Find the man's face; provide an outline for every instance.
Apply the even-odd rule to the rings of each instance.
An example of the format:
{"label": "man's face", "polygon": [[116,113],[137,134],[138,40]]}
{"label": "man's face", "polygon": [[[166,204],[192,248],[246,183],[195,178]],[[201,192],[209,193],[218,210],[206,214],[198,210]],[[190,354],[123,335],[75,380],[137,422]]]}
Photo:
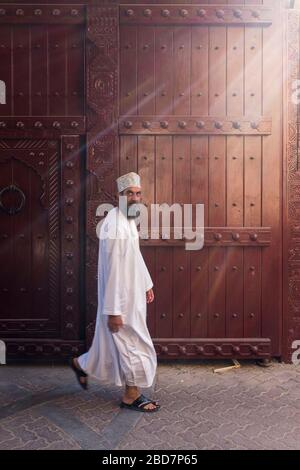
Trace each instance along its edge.
{"label": "man's face", "polygon": [[[126,188],[121,194],[122,196],[126,196],[127,198],[127,203],[128,211],[131,205],[140,203],[142,198],[141,188],[139,187],[128,187],[130,188]],[[134,218],[138,216],[140,214],[137,214],[135,215],[128,216]]]}

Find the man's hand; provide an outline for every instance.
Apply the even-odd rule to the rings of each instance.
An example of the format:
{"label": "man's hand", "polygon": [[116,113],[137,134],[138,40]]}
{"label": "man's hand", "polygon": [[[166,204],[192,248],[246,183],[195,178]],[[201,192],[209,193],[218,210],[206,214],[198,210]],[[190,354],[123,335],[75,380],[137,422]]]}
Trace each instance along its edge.
{"label": "man's hand", "polygon": [[121,315],[109,315],[108,322],[108,326],[109,330],[113,333],[117,333],[119,330],[123,325],[123,323]]}
{"label": "man's hand", "polygon": [[146,293],[146,297],[147,303],[149,303],[153,302],[154,298],[154,294],[152,289],[148,290]]}

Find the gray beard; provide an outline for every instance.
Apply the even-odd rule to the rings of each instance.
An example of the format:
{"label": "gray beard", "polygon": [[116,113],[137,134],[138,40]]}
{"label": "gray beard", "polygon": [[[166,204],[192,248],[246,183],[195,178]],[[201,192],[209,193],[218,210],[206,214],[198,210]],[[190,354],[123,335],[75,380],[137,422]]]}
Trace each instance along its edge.
{"label": "gray beard", "polygon": [[127,218],[130,219],[134,219],[138,218],[140,214],[138,213],[135,215],[129,215],[127,212]]}
{"label": "gray beard", "polygon": [[135,214],[130,214],[129,216],[129,213],[131,205],[135,205],[133,204],[132,204],[128,206],[127,211],[127,218],[130,219],[135,219],[140,216],[140,212],[138,209]]}

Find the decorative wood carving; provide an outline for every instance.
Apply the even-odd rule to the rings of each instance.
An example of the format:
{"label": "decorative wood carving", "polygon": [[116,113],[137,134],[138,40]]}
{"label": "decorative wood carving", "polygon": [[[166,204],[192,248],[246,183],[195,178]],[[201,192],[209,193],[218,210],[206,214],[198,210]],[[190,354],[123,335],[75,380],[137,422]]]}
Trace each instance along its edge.
{"label": "decorative wood carving", "polygon": [[286,147],[286,165],[284,171],[284,203],[283,207],[285,207],[283,225],[286,228],[283,230],[284,240],[284,270],[283,274],[284,288],[284,328],[283,335],[284,339],[283,350],[283,356],[285,361],[291,361],[291,356],[293,351],[292,344],[294,340],[300,340],[300,232],[299,226],[300,204],[300,196],[299,192],[300,182],[300,169],[298,165],[299,143],[298,115],[299,107],[295,100],[295,90],[300,89],[296,81],[299,80],[299,60],[300,56],[299,41],[299,34],[300,14],[299,10],[288,10],[287,15],[287,82],[286,113],[286,127],[285,131]]}
{"label": "decorative wood carving", "polygon": [[77,339],[79,336],[79,268],[80,261],[79,256],[79,215],[78,210],[81,191],[80,178],[80,147],[79,136],[62,136],[61,143],[62,160],[61,189],[62,193],[61,197],[62,203],[62,223],[61,232],[62,248],[61,261],[62,277],[61,287],[62,291],[61,296],[61,330],[63,339]]}
{"label": "decorative wood carving", "polygon": [[86,326],[87,341],[89,345],[93,335],[97,306],[97,301],[95,297],[97,290],[97,273],[98,247],[95,235],[95,211],[99,204],[114,201],[115,185],[115,180],[117,176],[118,134],[118,64],[119,46],[118,42],[119,10],[118,6],[105,6],[101,7],[92,5],[87,8],[87,37],[86,52],[87,74],[87,145],[87,197],[86,216],[87,240],[86,263],[87,267],[86,282],[87,299],[86,304]]}

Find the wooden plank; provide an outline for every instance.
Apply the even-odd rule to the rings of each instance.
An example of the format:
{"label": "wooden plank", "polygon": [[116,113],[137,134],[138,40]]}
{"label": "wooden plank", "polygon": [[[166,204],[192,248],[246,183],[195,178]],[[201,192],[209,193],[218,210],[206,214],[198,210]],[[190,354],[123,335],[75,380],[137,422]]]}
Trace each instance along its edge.
{"label": "wooden plank", "polygon": [[225,226],[225,207],[226,209],[225,200],[225,167],[226,143],[225,136],[209,137],[209,208],[208,206],[209,214],[209,226]]}
{"label": "wooden plank", "polygon": [[48,71],[49,77],[49,115],[58,115],[64,116],[66,113],[66,90],[65,86],[66,80],[66,37],[67,33],[65,27],[61,25],[52,25],[49,29],[48,55],[49,67]]}
{"label": "wooden plank", "polygon": [[85,115],[82,91],[84,88],[84,31],[81,25],[79,26],[75,26],[68,26],[67,30],[68,34],[66,39],[67,43],[66,48],[67,57],[66,72],[67,106],[67,110],[66,111],[67,115]]}
{"label": "wooden plank", "polygon": [[13,113],[13,95],[12,91],[13,83],[13,73],[11,52],[12,42],[12,34],[11,27],[6,25],[2,25],[0,29],[0,55],[1,71],[1,75],[0,79],[5,82],[6,92],[6,104],[1,104],[1,115],[6,116],[11,116]]}
{"label": "wooden plank", "polygon": [[120,74],[121,78],[120,85],[120,101],[119,106],[121,115],[134,115],[138,114],[137,109],[137,30],[135,26],[120,26]]}
{"label": "wooden plank", "polygon": [[227,97],[227,114],[233,116],[233,115],[240,116],[244,115],[244,28],[237,26],[233,28],[228,26],[227,30],[227,87],[226,91]]}
{"label": "wooden plank", "polygon": [[[225,302],[226,286],[226,276],[225,251],[216,247],[211,247],[208,252],[209,270],[209,282],[208,305],[209,310],[208,327],[208,337],[223,337],[226,333],[226,306]],[[209,115],[226,115],[226,58],[227,44],[226,29],[214,27],[209,27]],[[226,145],[226,137],[221,136],[215,137],[211,136],[209,139],[209,226],[214,226],[225,225],[226,216],[225,189]]]}
{"label": "wooden plank", "polygon": [[192,136],[191,139],[191,197],[190,201],[192,205],[199,204],[204,204],[204,223],[207,228],[208,224],[208,219],[209,213],[208,209],[209,191],[208,185],[209,181],[209,171],[208,148],[208,136]]}
{"label": "wooden plank", "polygon": [[31,103],[32,115],[41,116],[46,116],[48,112],[48,83],[49,77],[47,71],[47,63],[48,49],[47,45],[48,29],[47,27],[39,25],[32,25],[31,28],[31,95]]}
{"label": "wooden plank", "polygon": [[174,136],[173,139],[173,202],[178,203],[190,203],[190,137],[186,136]]}
{"label": "wooden plank", "polygon": [[147,305],[147,323],[150,334],[154,338],[156,335],[156,298],[158,286],[156,280],[156,271],[157,273],[156,264],[156,257],[155,248],[147,247],[143,247],[142,252],[143,256],[151,277],[153,282],[154,301]]}
{"label": "wooden plank", "polygon": [[175,115],[190,115],[190,97],[191,69],[190,65],[191,57],[191,27],[183,27],[179,26],[179,27],[174,28],[174,60],[173,64],[174,84],[173,106]]}
{"label": "wooden plank", "polygon": [[13,68],[14,80],[13,84],[14,104],[14,115],[27,115],[31,114],[29,98],[31,94],[30,86],[29,65],[30,48],[29,35],[29,27],[26,25],[20,25],[13,30]]}
{"label": "wooden plank", "polygon": [[261,257],[262,253],[259,248],[250,248],[248,247],[244,249],[244,337],[261,337],[262,333],[262,320],[261,297]]}
{"label": "wooden plank", "polygon": [[150,205],[154,200],[154,192],[155,194],[154,185],[154,163],[155,141],[155,137],[151,136],[138,136],[138,166],[137,170],[141,178],[143,203],[146,205]]}
{"label": "wooden plank", "polygon": [[119,175],[125,174],[132,171],[137,172],[137,136],[127,135],[129,136],[120,136],[120,144],[119,167]]}
{"label": "wooden plank", "polygon": [[170,338],[173,334],[173,281],[173,262],[172,249],[166,248],[156,248],[156,276],[157,282],[155,291],[156,299],[156,336],[160,338]]}
{"label": "wooden plank", "polygon": [[225,251],[217,247],[209,247],[209,284],[208,303],[209,309],[208,332],[208,337],[214,337],[218,338],[225,337],[226,333],[225,297],[225,271],[226,273],[225,264]]}
{"label": "wooden plank", "polygon": [[243,267],[243,249],[232,247],[226,249],[226,324],[226,337],[234,338],[242,338],[244,335],[244,307],[243,302],[244,290]]}
{"label": "wooden plank", "polygon": [[253,115],[262,114],[262,27],[252,27],[250,28],[245,28],[245,115]]}
{"label": "wooden plank", "polygon": [[212,26],[213,27],[209,27],[209,115],[226,115],[226,29]]}
{"label": "wooden plank", "polygon": [[172,144],[173,144],[171,136],[160,136],[156,138],[155,161],[155,202],[158,204],[166,203],[168,204],[172,204],[172,197],[173,191],[172,182],[172,171],[173,167]]}
{"label": "wooden plank", "polygon": [[[33,217],[36,212],[34,207],[35,203],[34,197],[39,178],[33,170],[18,160],[11,159],[11,168],[14,180],[14,183],[17,187],[22,188],[27,195],[27,203],[19,213],[13,216],[13,231],[14,235],[13,250],[13,254],[11,268],[14,277],[13,284],[14,287],[10,286],[12,293],[12,310],[10,313],[16,319],[29,319],[32,313],[31,308],[31,291],[32,257],[34,254],[31,249],[33,238],[37,236],[33,229],[34,223]],[[10,204],[15,205],[15,197],[11,199]],[[23,269],[19,269],[21,265]]]}
{"label": "wooden plank", "polygon": [[[183,204],[190,203],[191,173],[190,175],[190,160],[191,156],[190,151],[190,137],[186,136],[174,136],[173,139],[173,203],[180,204],[182,205],[182,215],[184,208]],[[182,230],[174,226],[174,229],[178,234],[182,234]]]}
{"label": "wooden plank", "polygon": [[208,336],[208,296],[209,288],[208,281],[209,277],[208,268],[208,249],[202,249],[202,250],[193,252],[191,255],[191,275],[190,273],[191,279],[190,289],[191,295],[191,337],[195,338],[199,337],[203,338]]}
{"label": "wooden plank", "polygon": [[155,114],[168,115],[173,114],[173,89],[174,73],[166,73],[166,71],[171,71],[173,67],[173,28],[166,26],[156,28],[155,33]]}
{"label": "wooden plank", "polygon": [[142,115],[145,114],[155,114],[155,94],[154,85],[155,75],[154,71],[155,67],[154,59],[155,47],[154,43],[155,39],[155,31],[153,27],[148,27],[138,26],[137,31],[137,104],[138,114]]}
{"label": "wooden plank", "polygon": [[173,250],[173,287],[174,285],[173,294],[173,337],[180,338],[190,337],[191,333],[191,326],[190,284],[190,252],[187,252],[181,248],[175,247]]}
{"label": "wooden plank", "polygon": [[245,139],[245,156],[244,154],[245,178],[244,223],[247,226],[260,226],[262,222],[261,221],[262,187],[261,174],[262,161],[261,150],[261,137],[250,137],[250,136]]}
{"label": "wooden plank", "polygon": [[208,76],[208,27],[203,27],[199,28],[193,27],[192,29],[191,74],[191,115],[208,115],[208,85],[209,81]]}
{"label": "wooden plank", "polygon": [[243,202],[244,196],[244,160],[243,156],[244,148],[243,136],[228,136],[227,140],[226,185],[226,205],[227,203],[226,212],[226,225],[231,226],[243,226],[243,222],[244,206]]}
{"label": "wooden plank", "polygon": [[[244,225],[250,226],[253,225],[259,226],[262,222],[261,220],[262,188],[261,166],[262,167],[261,137],[246,136],[244,146],[244,181],[245,187],[244,210]],[[245,28],[245,97],[244,101],[245,113],[263,113],[262,104],[262,55],[263,51],[262,34],[261,27]],[[261,279],[260,275],[261,265],[261,253],[259,249],[245,248],[244,251],[244,335],[251,336],[261,336]],[[245,4],[254,4],[253,0],[245,0]],[[262,3],[261,0],[257,0],[257,3]]]}

